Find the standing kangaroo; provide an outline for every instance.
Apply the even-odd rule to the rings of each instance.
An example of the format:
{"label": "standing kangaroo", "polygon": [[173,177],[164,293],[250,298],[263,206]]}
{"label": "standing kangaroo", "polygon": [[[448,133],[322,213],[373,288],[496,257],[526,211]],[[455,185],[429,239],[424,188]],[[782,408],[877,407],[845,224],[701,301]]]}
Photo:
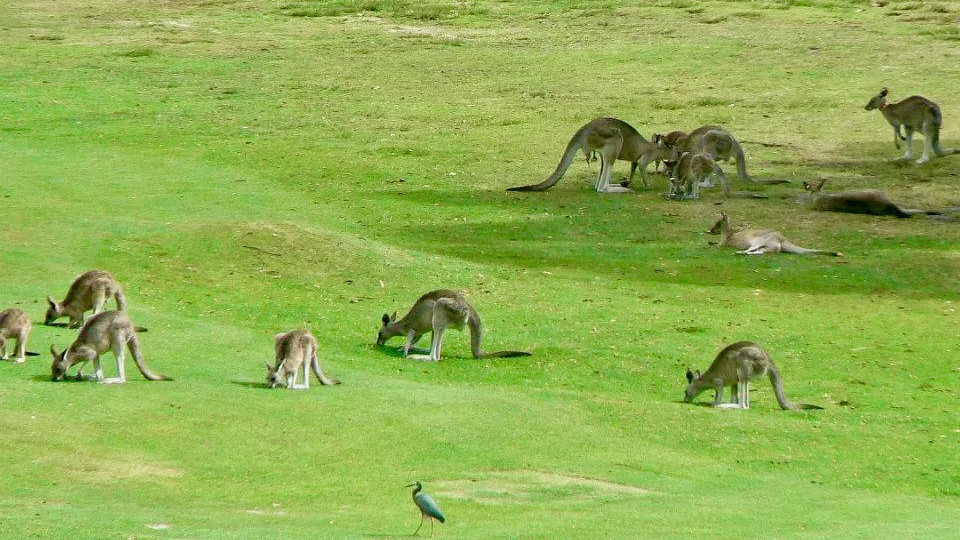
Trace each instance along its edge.
{"label": "standing kangaroo", "polygon": [[67,315],[70,319],[69,328],[79,328],[84,322],[84,312],[93,309],[95,315],[101,312],[107,299],[111,296],[115,299],[118,311],[126,311],[126,300],[120,285],[109,272],[98,270],[91,270],[76,277],[69,289],[66,298],[61,302],[57,302],[51,295],[47,298],[49,305],[45,318],[45,325],[50,325],[57,319]]}
{"label": "standing kangaroo", "polygon": [[731,247],[738,250],[739,254],[760,255],[768,253],[817,254],[836,256],[842,256],[842,253],[815,249],[809,249],[798,246],[790,242],[780,233],[774,230],[758,229],[749,229],[734,231],[731,226],[728,216],[722,212],[709,230],[710,234],[721,234],[720,247]]}
{"label": "standing kangaroo", "polygon": [[597,118],[582,126],[571,138],[561,159],[554,172],[545,180],[538,184],[507,188],[507,191],[545,191],[557,183],[567,170],[574,159],[578,150],[582,150],[589,160],[592,152],[599,151],[601,162],[601,168],[596,181],[596,190],[601,193],[627,192],[632,190],[624,186],[610,186],[614,162],[618,159],[631,162],[631,170],[626,184],[630,183],[638,166],[644,187],[648,187],[645,170],[648,163],[657,159],[663,159],[671,155],[671,151],[664,143],[647,141],[639,132],[627,123],[615,118]]}
{"label": "standing kangaroo", "polygon": [[709,180],[710,174],[717,174],[721,177],[725,195],[730,195],[728,183],[723,172],[710,154],[699,152],[685,152],[677,162],[666,161],[670,177],[670,185],[667,197],[673,199],[699,199],[699,187],[709,187],[713,185]]}
{"label": "standing kangaroo", "polygon": [[[78,380],[82,379],[82,370],[87,362],[93,361],[94,371],[92,379],[104,384],[125,383],[124,346],[127,346],[138,368],[145,378],[154,381],[173,380],[167,377],[153,373],[145,363],[142,356],[136,332],[145,330],[134,326],[123,311],[105,311],[90,318],[84,325],[75,341],[64,352],[59,352],[54,344],[50,349],[53,356],[51,371],[53,382],[65,379],[68,370],[75,364],[80,364],[77,375]],[[111,349],[117,361],[118,377],[104,379],[99,355]]]}
{"label": "standing kangaroo", "polygon": [[[266,363],[268,384],[272,389],[281,386],[291,390],[309,389],[310,385],[309,369],[311,369],[318,379],[323,385],[338,385],[341,381],[328,378],[320,367],[317,355],[318,346],[316,338],[307,330],[293,330],[288,332],[275,335],[275,366]],[[297,373],[302,368],[303,384],[296,384]]]}
{"label": "standing kangaroo", "polygon": [[[483,331],[479,314],[470,306],[462,295],[454,291],[441,289],[429,292],[420,297],[409,311],[402,319],[398,320],[395,312],[392,317],[384,313],[377,339],[377,345],[382,345],[392,337],[403,335],[406,339],[403,349],[403,356],[418,360],[439,361],[444,330],[449,326],[462,331],[465,324],[469,327],[471,339],[471,351],[474,358],[492,358],[530,356],[529,352],[513,351],[503,351],[487,353],[482,352],[480,346]],[[427,331],[432,332],[432,344],[428,355],[409,355],[411,348]]]}
{"label": "standing kangaroo", "polygon": [[[744,153],[740,145],[734,137],[722,127],[714,125],[705,125],[694,130],[684,137],[677,136],[675,148],[680,152],[700,152],[710,154],[718,161],[726,161],[730,159],[735,159],[740,182],[762,185],[789,183],[789,180],[766,180],[758,181],[749,176],[746,170]],[[729,195],[729,189],[726,184],[725,178],[721,177],[724,182],[724,189],[725,195]]]}
{"label": "standing kangaroo", "polygon": [[8,339],[16,339],[16,348],[14,360],[15,363],[24,363],[27,355],[36,355],[26,351],[26,346],[32,326],[28,316],[21,309],[15,308],[0,311],[0,359],[5,360],[9,359],[9,351],[7,350],[6,343]]}
{"label": "standing kangaroo", "polygon": [[814,210],[876,215],[879,216],[890,215],[900,218],[908,218],[918,214],[933,215],[941,215],[940,211],[915,209],[904,209],[889,199],[887,195],[880,191],[871,189],[846,191],[838,193],[823,193],[821,190],[827,179],[822,179],[816,183],[803,182],[804,187],[809,193],[809,203]]}
{"label": "standing kangaroo", "polygon": [[[935,103],[919,95],[914,95],[894,104],[888,104],[886,98],[889,90],[885,87],[864,106],[866,110],[878,109],[894,130],[894,141],[896,148],[900,149],[900,139],[904,138],[906,142],[906,154],[894,161],[908,161],[912,159],[912,136],[915,131],[919,131],[924,136],[923,156],[915,162],[920,165],[927,162],[931,159],[930,152],[939,157],[957,153],[958,149],[941,149],[939,142],[939,134],[942,123],[942,116],[939,106]],[[904,126],[906,137],[901,136],[900,126]]]}
{"label": "standing kangaroo", "polygon": [[[795,404],[788,400],[784,392],[782,381],[777,368],[767,353],[758,344],[747,341],[741,341],[725,347],[717,356],[706,372],[701,375],[699,371],[695,374],[688,369],[685,375],[689,383],[685,391],[684,402],[689,403],[700,393],[709,389],[715,389],[715,398],[713,403],[714,407],[749,409],[750,404],[749,391],[749,382],[766,374],[770,379],[778,403],[783,410],[812,409],[823,409],[817,405]],[[723,391],[726,386],[731,386],[731,403],[722,404]]]}

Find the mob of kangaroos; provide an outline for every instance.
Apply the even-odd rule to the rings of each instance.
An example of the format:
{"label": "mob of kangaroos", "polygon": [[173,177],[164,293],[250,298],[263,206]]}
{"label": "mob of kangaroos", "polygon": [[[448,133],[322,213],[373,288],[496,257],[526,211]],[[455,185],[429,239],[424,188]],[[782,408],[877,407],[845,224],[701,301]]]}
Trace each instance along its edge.
{"label": "mob of kangaroos", "polygon": [[[58,351],[55,345],[51,345],[50,351],[53,356],[51,372],[53,382],[66,379],[68,370],[75,364],[79,364],[76,380],[83,380],[82,371],[87,362],[93,361],[94,371],[92,379],[105,384],[125,382],[124,347],[128,347],[138,368],[144,377],[153,381],[162,381],[173,380],[168,377],[153,373],[146,364],[142,356],[136,332],[146,330],[139,327],[135,327],[125,313],[120,311],[105,311],[90,318],[81,329],[75,341],[63,352]],[[99,355],[111,349],[116,357],[118,377],[104,378]]]}
{"label": "mob of kangaroos", "polygon": [[[309,389],[310,385],[309,369],[311,369],[318,379],[323,385],[333,385],[340,384],[339,380],[331,379],[326,376],[320,367],[317,354],[318,346],[316,338],[307,330],[294,330],[275,335],[275,365],[266,364],[267,370],[267,382],[270,388],[284,387],[292,390]],[[297,373],[302,370],[303,383],[296,384]]]}
{"label": "mob of kangaroos", "polygon": [[[740,341],[724,348],[717,356],[705,373],[701,374],[698,369],[696,375],[688,369],[686,375],[688,382],[684,396],[684,402],[690,403],[700,393],[709,389],[715,390],[714,406],[724,408],[741,408],[746,409],[750,408],[749,381],[767,375],[773,386],[777,402],[783,410],[812,409],[822,409],[822,407],[806,404],[795,404],[788,400],[785,394],[779,372],[769,355],[758,344],[747,341]],[[731,387],[731,403],[722,403],[724,387]]]}
{"label": "mob of kangaroos", "polygon": [[[482,352],[481,345],[483,330],[479,315],[460,293],[449,290],[442,289],[429,292],[421,296],[406,315],[398,321],[396,312],[391,316],[384,314],[376,343],[381,346],[394,336],[404,336],[403,356],[412,359],[436,362],[440,360],[443,334],[448,326],[460,330],[466,325],[470,328],[471,352],[474,358],[495,358],[529,356],[529,352],[516,351]],[[411,348],[428,331],[432,333],[432,344],[428,355],[410,354]]]}
{"label": "mob of kangaroos", "polygon": [[671,155],[671,151],[656,135],[653,142],[647,141],[637,130],[625,122],[615,118],[596,118],[578,129],[570,140],[562,157],[554,172],[544,181],[538,184],[507,188],[507,191],[545,191],[557,183],[572,163],[578,151],[582,150],[589,160],[592,152],[600,151],[601,168],[596,181],[596,191],[603,193],[628,192],[633,191],[624,185],[610,185],[615,160],[629,161],[632,165],[626,185],[631,183],[634,174],[638,167],[644,187],[649,187],[645,172],[647,164],[658,159],[665,159]]}
{"label": "mob of kangaroos", "polygon": [[45,325],[52,325],[56,319],[65,316],[70,317],[69,328],[79,328],[84,320],[84,313],[92,309],[95,315],[101,312],[107,299],[111,296],[115,299],[118,311],[126,311],[126,300],[121,286],[110,273],[100,270],[90,270],[76,277],[70,287],[66,297],[62,302],[57,302],[52,296],[48,296],[49,307],[45,317]]}
{"label": "mob of kangaroos", "polygon": [[[939,134],[942,123],[942,114],[938,105],[930,100],[918,95],[914,95],[896,103],[888,104],[886,100],[889,90],[885,87],[864,106],[866,110],[878,109],[884,117],[893,128],[895,145],[899,150],[901,138],[906,141],[906,151],[904,155],[894,161],[908,161],[912,159],[912,137],[914,132],[918,131],[924,136],[923,155],[915,163],[920,164],[928,162],[931,158],[931,152],[937,157],[958,153],[958,149],[941,149],[939,142]],[[901,135],[900,126],[904,128],[906,135]]]}

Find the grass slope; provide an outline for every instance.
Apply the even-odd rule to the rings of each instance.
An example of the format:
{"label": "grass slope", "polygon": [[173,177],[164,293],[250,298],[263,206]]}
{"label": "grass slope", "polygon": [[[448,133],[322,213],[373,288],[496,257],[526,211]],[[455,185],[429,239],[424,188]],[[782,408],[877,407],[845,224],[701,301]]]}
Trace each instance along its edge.
{"label": "grass slope", "polygon": [[[37,321],[29,348],[44,354],[22,365],[0,364],[2,537],[353,538],[407,536],[418,520],[404,485],[420,478],[450,519],[435,534],[455,538],[744,538],[950,538],[960,526],[957,318],[960,230],[955,222],[814,213],[795,203],[800,181],[826,177],[835,189],[877,186],[908,206],[959,206],[960,158],[946,158],[921,167],[895,165],[888,124],[862,105],[884,85],[897,100],[919,92],[942,105],[944,146],[959,146],[957,7],[947,2],[784,1],[622,2],[191,1],[168,3],[97,1],[81,3],[26,1],[0,7],[0,134],[0,307],[21,306]],[[600,114],[622,117],[646,135],[720,122],[742,140],[754,176],[790,179],[793,184],[762,189],[768,200],[723,199],[714,189],[692,204],[665,201],[663,176],[652,175],[655,189],[622,196],[597,196],[590,187],[597,168],[577,160],[556,188],[541,194],[504,193],[506,187],[542,180],[577,127]],[[151,384],[128,367],[129,384],[119,387],[49,382],[49,345],[67,346],[75,332],[41,325],[46,295],[63,296],[72,277],[89,268],[107,268],[124,283],[148,364],[177,381]],[[372,345],[381,313],[406,310],[419,294],[441,286],[465,291],[484,318],[486,349],[530,349],[529,359],[473,361],[464,335],[449,333],[441,364],[413,363]],[[705,368],[722,345],[754,339],[771,351],[793,399],[827,407],[814,413],[783,413],[762,381],[747,413],[680,404],[685,367]],[[275,332],[305,325],[319,337],[323,368],[345,384],[302,392],[267,391],[261,385]],[[844,258],[741,257],[709,247],[703,230],[719,208],[741,225],[777,228],[800,245],[841,250]]]}

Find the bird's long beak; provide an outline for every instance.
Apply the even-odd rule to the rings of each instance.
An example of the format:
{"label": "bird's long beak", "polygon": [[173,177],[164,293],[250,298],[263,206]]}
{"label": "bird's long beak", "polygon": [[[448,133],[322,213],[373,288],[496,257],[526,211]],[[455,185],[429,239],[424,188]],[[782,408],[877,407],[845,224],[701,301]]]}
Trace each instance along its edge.
{"label": "bird's long beak", "polygon": [[409,484],[403,487],[413,487],[417,484],[415,483],[411,483],[413,484]]}

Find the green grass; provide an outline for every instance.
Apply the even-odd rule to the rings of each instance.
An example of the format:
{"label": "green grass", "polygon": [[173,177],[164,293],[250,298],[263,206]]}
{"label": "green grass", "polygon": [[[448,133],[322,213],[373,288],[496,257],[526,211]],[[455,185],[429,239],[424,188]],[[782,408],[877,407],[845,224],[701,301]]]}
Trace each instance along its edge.
{"label": "green grass", "polygon": [[[833,189],[873,186],[912,207],[959,206],[960,158],[948,157],[922,167],[895,165],[889,125],[862,106],[884,85],[895,100],[921,93],[942,105],[944,147],[960,146],[956,9],[951,3],[839,1],[471,2],[337,1],[256,2],[241,0],[158,3],[99,0],[84,3],[27,1],[0,8],[0,307],[20,306],[37,322],[29,348],[43,354],[24,365],[0,364],[4,466],[0,475],[0,536],[7,538],[365,538],[409,535],[419,521],[404,485],[421,479],[448,516],[437,538],[952,538],[960,525],[960,366],[957,362],[960,232],[957,222],[815,213],[795,203],[801,181],[827,177]],[[602,197],[591,190],[597,168],[577,160],[560,183],[547,193],[516,194],[503,189],[545,178],[576,128],[601,114],[624,118],[646,135],[721,123],[743,141],[750,171],[759,178],[788,178],[792,184],[761,189],[769,200],[723,199],[716,189],[689,203],[666,201],[664,177],[653,174],[654,190]],[[89,268],[109,269],[124,284],[148,363],[173,383],[148,383],[128,364],[129,383],[119,387],[49,382],[49,345],[68,346],[75,332],[41,325],[47,294],[63,297],[72,277]],[[486,349],[530,349],[529,359],[472,361],[466,336],[449,332],[440,364],[413,363],[372,344],[381,314],[406,309],[423,292],[440,287],[464,290],[484,318]],[[751,411],[722,411],[680,403],[685,367],[704,369],[722,346],[743,338],[761,342],[779,365],[791,399],[825,406],[823,412],[780,412],[768,384],[756,383]],[[308,326],[321,342],[321,364],[343,385],[296,393],[262,388],[274,333]],[[840,250],[845,258],[743,257],[708,246],[707,225],[721,208],[739,225],[776,228],[800,245]]]}

